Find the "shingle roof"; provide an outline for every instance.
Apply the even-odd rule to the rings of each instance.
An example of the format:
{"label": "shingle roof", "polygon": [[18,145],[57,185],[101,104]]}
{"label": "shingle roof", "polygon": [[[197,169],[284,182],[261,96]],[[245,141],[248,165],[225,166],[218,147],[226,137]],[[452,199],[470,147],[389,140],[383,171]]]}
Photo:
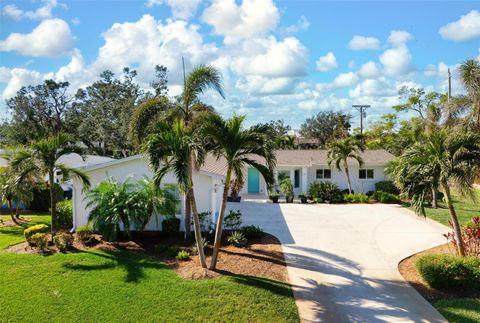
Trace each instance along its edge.
{"label": "shingle roof", "polygon": [[[69,154],[60,157],[57,163],[63,164],[67,166],[76,168],[80,167],[84,167],[94,165],[105,163],[115,159],[108,157],[93,155],[86,155],[86,159],[84,162],[80,156],[81,155],[73,154]],[[0,157],[0,167],[5,167],[9,164],[5,159]],[[0,150],[0,154],[4,152],[3,150]]]}

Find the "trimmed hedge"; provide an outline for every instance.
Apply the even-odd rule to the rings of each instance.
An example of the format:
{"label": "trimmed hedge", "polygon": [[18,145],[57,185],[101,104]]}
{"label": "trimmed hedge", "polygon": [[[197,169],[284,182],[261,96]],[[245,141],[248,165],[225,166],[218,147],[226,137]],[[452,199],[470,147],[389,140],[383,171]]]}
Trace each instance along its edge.
{"label": "trimmed hedge", "polygon": [[373,192],[372,199],[373,199],[379,202],[384,203],[398,203],[400,200],[398,196],[397,195],[386,192],[380,190]]}
{"label": "trimmed hedge", "polygon": [[48,226],[45,224],[39,224],[30,227],[24,230],[24,235],[27,241],[30,242],[32,236],[37,233],[48,233],[50,230],[49,226]]}
{"label": "trimmed hedge", "polygon": [[42,250],[46,249],[48,245],[48,237],[46,233],[35,233],[28,239],[30,239],[29,242],[31,246],[35,246]]}
{"label": "trimmed hedge", "polygon": [[71,229],[73,225],[73,209],[72,200],[65,200],[63,201],[57,202],[56,206],[57,208],[57,225],[59,228],[66,229]]}
{"label": "trimmed hedge", "polygon": [[72,248],[73,246],[73,237],[71,234],[65,233],[59,233],[53,237],[53,241],[55,245],[59,250],[63,252],[68,250]]}
{"label": "trimmed hedge", "polygon": [[396,187],[392,181],[387,180],[385,181],[380,181],[376,183],[375,184],[375,191],[381,191],[392,194],[397,195],[400,193],[399,189]]}
{"label": "trimmed hedge", "polygon": [[480,288],[480,258],[472,257],[459,257],[451,255],[441,254],[430,254],[419,258],[415,263],[417,270],[422,277],[431,287],[441,289],[441,288],[462,287],[472,287],[478,289]]}
{"label": "trimmed hedge", "polygon": [[337,203],[343,201],[343,196],[341,191],[335,183],[329,182],[318,181],[314,181],[309,185],[308,193],[315,202],[316,197],[317,198],[324,202]]}

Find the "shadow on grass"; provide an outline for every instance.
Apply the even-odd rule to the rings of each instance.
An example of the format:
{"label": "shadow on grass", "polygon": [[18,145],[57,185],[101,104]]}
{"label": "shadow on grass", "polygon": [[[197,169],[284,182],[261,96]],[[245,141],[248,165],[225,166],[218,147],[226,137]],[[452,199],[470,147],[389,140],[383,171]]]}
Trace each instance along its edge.
{"label": "shadow on grass", "polygon": [[110,261],[99,264],[90,265],[78,264],[65,264],[64,267],[68,269],[83,271],[87,271],[108,270],[119,267],[123,269],[126,273],[124,280],[125,282],[134,283],[138,283],[141,279],[145,278],[145,269],[167,269],[166,265],[153,258],[135,252],[115,251],[105,251],[99,252],[85,251],[81,251],[81,253],[86,253],[90,255],[103,258]]}

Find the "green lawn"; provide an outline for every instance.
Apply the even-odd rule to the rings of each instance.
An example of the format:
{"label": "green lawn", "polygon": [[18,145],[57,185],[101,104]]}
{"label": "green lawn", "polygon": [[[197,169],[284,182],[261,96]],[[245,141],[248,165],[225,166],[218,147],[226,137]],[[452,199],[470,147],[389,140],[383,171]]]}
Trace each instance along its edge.
{"label": "green lawn", "polygon": [[[252,321],[298,322],[299,318],[290,285],[270,280],[252,277],[225,277],[206,280],[193,281],[183,279],[161,262],[144,254],[120,251],[114,252],[87,251],[78,253],[45,255],[0,253],[0,285],[2,289],[0,296],[1,318],[14,322],[52,321],[57,322],[89,321],[106,321],[110,322],[131,321],[229,321],[233,322]],[[23,240],[22,229],[0,228],[0,246],[4,247]],[[48,223],[48,216],[32,217],[32,223]]]}
{"label": "green lawn", "polygon": [[[31,221],[21,226],[4,227],[0,227],[0,252],[7,247],[11,245],[19,243],[24,241],[23,230],[29,226],[39,224],[46,224],[50,225],[51,221],[51,217],[48,215],[30,215],[28,216],[21,216],[24,218],[30,218]],[[1,216],[2,220],[6,221],[11,219],[10,216]]]}
{"label": "green lawn", "polygon": [[480,322],[480,299],[450,299],[446,300],[442,300],[438,301],[433,304],[441,314],[451,322],[466,323],[476,323]]}

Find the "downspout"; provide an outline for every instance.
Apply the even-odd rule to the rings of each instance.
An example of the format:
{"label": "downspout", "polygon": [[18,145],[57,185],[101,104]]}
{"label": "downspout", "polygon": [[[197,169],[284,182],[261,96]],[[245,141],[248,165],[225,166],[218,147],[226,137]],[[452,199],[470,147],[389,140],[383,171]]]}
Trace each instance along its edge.
{"label": "downspout", "polygon": [[75,232],[76,228],[76,191],[74,183],[74,181],[72,181],[72,218],[73,226],[69,233],[71,233]]}

